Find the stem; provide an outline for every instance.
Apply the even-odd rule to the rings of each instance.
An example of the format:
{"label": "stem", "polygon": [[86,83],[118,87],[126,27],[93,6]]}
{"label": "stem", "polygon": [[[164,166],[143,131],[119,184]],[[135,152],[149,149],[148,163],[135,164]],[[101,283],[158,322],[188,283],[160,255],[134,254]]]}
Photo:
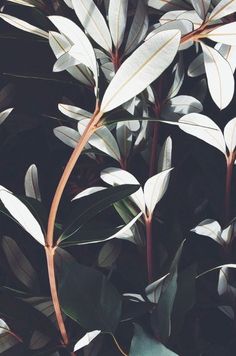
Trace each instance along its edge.
{"label": "stem", "polygon": [[121,348],[114,335],[112,335],[112,336],[117,348],[123,356],[127,356],[129,355],[125,353]]}
{"label": "stem", "polygon": [[147,256],[146,254],[147,260],[147,266],[148,282],[149,284],[153,282],[153,251],[152,232],[152,216],[147,216],[149,217],[145,217],[146,235],[146,246]]}
{"label": "stem", "polygon": [[226,163],[227,161],[226,177],[225,188],[225,192],[224,211],[224,218],[226,225],[230,217],[230,202],[231,186],[232,174],[233,170],[234,158],[232,154],[230,154],[227,158]]}
{"label": "stem", "polygon": [[[93,133],[96,131],[96,126],[103,114],[99,112],[98,103],[97,103],[95,111],[92,117],[81,138],[73,152],[66,166],[58,185],[52,202],[50,211],[49,215],[45,249],[47,261],[48,274],[51,294],[54,309],[59,329],[62,337],[63,345],[66,346],[68,345],[69,341],[62,314],[58,297],[55,272],[54,259],[55,250],[53,238],[55,222],[58,209],[63,192],[70,175],[84,147]],[[71,356],[77,355],[73,352],[71,352]]]}

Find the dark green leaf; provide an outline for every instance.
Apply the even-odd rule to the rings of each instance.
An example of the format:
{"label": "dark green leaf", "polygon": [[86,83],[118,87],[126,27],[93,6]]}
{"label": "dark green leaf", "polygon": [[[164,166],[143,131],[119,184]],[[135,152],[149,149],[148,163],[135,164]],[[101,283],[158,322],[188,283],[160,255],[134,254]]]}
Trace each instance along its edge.
{"label": "dark green leaf", "polygon": [[135,324],[135,330],[130,349],[129,356],[177,356],[177,354],[168,349],[165,345],[147,335],[144,331],[139,325]]}
{"label": "dark green leaf", "polygon": [[72,213],[74,217],[67,228],[64,231],[60,238],[60,242],[66,239],[71,239],[75,233],[77,233],[82,226],[84,224],[99,213],[107,208],[116,202],[134,193],[140,187],[137,185],[119,185],[121,186],[109,187],[109,188],[95,193],[89,196],[84,197],[80,199],[77,203],[77,208]]}
{"label": "dark green leaf", "polygon": [[84,328],[89,331],[96,330],[102,330],[103,332],[114,333],[120,319],[121,309],[121,297],[119,293],[102,273],[96,270],[79,264],[75,262],[66,261],[61,255],[61,279],[59,282],[59,297],[62,309],[69,317],[79,323]]}

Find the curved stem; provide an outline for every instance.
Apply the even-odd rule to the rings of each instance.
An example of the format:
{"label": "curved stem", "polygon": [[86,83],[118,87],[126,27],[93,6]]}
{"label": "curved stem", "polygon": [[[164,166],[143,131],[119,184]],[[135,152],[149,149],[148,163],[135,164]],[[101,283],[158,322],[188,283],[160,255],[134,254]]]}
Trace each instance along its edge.
{"label": "curved stem", "polygon": [[146,247],[147,255],[146,253],[147,262],[147,266],[148,282],[149,284],[153,282],[153,251],[152,232],[152,216],[148,216],[150,217],[145,217],[146,235]]}
{"label": "curved stem", "polygon": [[[56,281],[54,261],[54,256],[56,247],[54,247],[54,241],[53,239],[55,222],[58,209],[66,184],[73,169],[82,151],[92,134],[96,131],[97,125],[102,115],[99,111],[97,102],[96,108],[94,114],[80,139],[69,160],[63,173],[56,190],[51,206],[48,222],[48,227],[47,231],[45,249],[47,261],[48,274],[51,294],[54,309],[58,325],[62,338],[62,343],[64,346],[68,346],[69,341],[62,314],[58,297]],[[75,353],[71,351],[71,356],[75,356]]]}
{"label": "curved stem", "polygon": [[112,335],[112,336],[117,348],[123,356],[127,356],[129,355],[125,353],[121,348],[114,335]]}

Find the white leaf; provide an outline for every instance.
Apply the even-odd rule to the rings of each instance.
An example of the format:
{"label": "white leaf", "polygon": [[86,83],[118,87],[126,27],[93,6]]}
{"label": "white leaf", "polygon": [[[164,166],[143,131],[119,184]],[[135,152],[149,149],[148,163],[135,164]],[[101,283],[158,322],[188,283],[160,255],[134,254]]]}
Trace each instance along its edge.
{"label": "white leaf", "polygon": [[124,51],[125,54],[128,54],[134,50],[137,46],[144,38],[147,32],[148,28],[148,18],[147,14],[146,7],[144,4],[143,0],[138,0],[137,6],[135,12],[135,13],[128,36],[126,44]]}
{"label": "white leaf", "polygon": [[18,341],[14,336],[7,332],[10,330],[8,326],[3,319],[0,319],[0,337],[1,353],[3,353],[18,343]]}
{"label": "white leaf", "polygon": [[215,122],[206,116],[201,114],[196,113],[192,113],[184,116],[179,120],[179,125],[180,129],[187,133],[196,137],[213,146],[219,150],[225,155],[226,153],[226,149],[224,137],[219,127],[215,123]]}
{"label": "white leaf", "polygon": [[224,129],[224,136],[227,147],[230,153],[233,153],[235,149],[236,145],[236,118],[235,118],[231,120],[227,123],[227,124]]}
{"label": "white leaf", "polygon": [[208,34],[204,34],[204,37],[206,37],[216,42],[225,43],[223,44],[232,45],[236,45],[236,22],[232,22],[230,23],[225,25],[221,25],[215,29],[209,32],[206,33]]}
{"label": "white leaf", "polygon": [[0,198],[2,202],[5,207],[18,223],[33,237],[41,244],[45,246],[44,235],[40,226],[38,222],[27,207],[16,197],[11,193],[1,188],[0,193]]}
{"label": "white leaf", "polygon": [[[97,84],[98,79],[97,64],[95,54],[92,46],[89,40],[85,34],[75,23],[68,19],[64,17],[60,16],[49,16],[50,21],[57,27],[59,31],[63,34],[71,41],[76,45],[75,49],[76,48],[78,47],[84,55],[84,57],[87,57],[86,63],[90,63],[89,67],[92,71],[94,75],[95,83]],[[72,50],[71,54],[76,56],[76,50],[70,49]]]}
{"label": "white leaf", "polygon": [[61,127],[56,127],[53,131],[56,137],[59,139],[64,143],[70,147],[75,148],[81,136],[79,132],[69,127],[65,126],[59,126]]}
{"label": "white leaf", "polygon": [[232,223],[231,225],[230,225],[222,231],[221,237],[223,240],[225,244],[229,244],[232,237],[233,231],[233,227],[234,227]]}
{"label": "white leaf", "polygon": [[116,132],[116,136],[119,147],[123,157],[126,158],[128,157],[131,147],[132,143],[132,134],[125,123],[123,122],[119,122],[117,123]]}
{"label": "white leaf", "polygon": [[168,93],[167,98],[171,98],[177,95],[183,83],[185,75],[185,70],[183,62],[183,58],[181,54],[179,60],[175,66],[173,70],[174,74],[174,79],[170,89]]}
{"label": "white leaf", "polygon": [[38,172],[37,168],[35,164],[32,164],[28,169],[25,176],[24,184],[25,188],[25,192],[26,196],[36,199],[39,201],[41,201],[41,195],[39,187],[38,176]]}
{"label": "white leaf", "polygon": [[8,108],[10,109],[7,109],[1,112],[0,115],[0,124],[2,124],[10,114],[12,112],[13,108]]}
{"label": "white leaf", "polygon": [[174,10],[167,12],[163,14],[159,20],[160,24],[162,25],[166,23],[177,19],[181,14],[186,13],[186,11],[184,10]]}
{"label": "white leaf", "polygon": [[[98,128],[95,133],[91,136],[89,140],[89,144],[95,147],[101,151],[104,152],[115,159],[115,160],[120,161],[121,158],[119,148],[116,141],[114,137],[108,128],[104,126],[105,127]],[[78,122],[78,129],[80,134],[82,135],[88,124],[90,120],[89,119],[85,119]]]}
{"label": "white leaf", "polygon": [[167,276],[169,276],[169,273],[168,273],[156,281],[149,285],[145,288],[145,293],[146,295],[150,301],[150,302],[155,303],[157,304],[159,300],[162,290],[163,283]]}
{"label": "white leaf", "polygon": [[29,6],[27,7],[32,7],[36,6],[34,4],[29,1],[31,0],[24,0],[26,1],[22,0],[6,0],[9,2],[15,3],[20,5]]}
{"label": "white leaf", "polygon": [[76,195],[72,200],[73,201],[89,195],[105,189],[106,189],[106,187],[98,186],[97,187],[93,186],[95,187],[91,187],[84,190]]}
{"label": "white leaf", "polygon": [[[49,43],[56,57],[57,58],[61,57],[64,54],[69,51],[72,46],[72,45],[69,41],[65,35],[55,32],[50,31],[49,34]],[[91,77],[87,70],[86,66],[82,65],[79,66],[71,67],[66,70],[75,78],[86,85],[91,86],[95,85],[94,84],[92,80],[91,82]]]}
{"label": "white leaf", "polygon": [[205,72],[204,58],[203,53],[200,53],[191,63],[189,66],[188,71],[188,75],[191,77],[196,77],[201,75],[205,73]]}
{"label": "white leaf", "polygon": [[204,20],[205,19],[209,9],[211,2],[211,0],[191,0],[191,2],[193,6],[200,18]]}
{"label": "white leaf", "polygon": [[125,31],[127,16],[128,0],[110,0],[109,5],[108,14],[108,18],[109,26],[112,38],[114,45],[117,49],[121,46],[123,39]]}
{"label": "white leaf", "polygon": [[[66,70],[71,67],[78,65],[86,64],[84,63],[87,60],[81,56],[80,59],[76,59],[75,57],[71,56],[70,51],[66,53],[65,53],[60,57],[58,58],[53,67],[53,72],[58,72]],[[91,79],[92,81],[92,78]]]}
{"label": "white leaf", "polygon": [[229,63],[231,67],[233,73],[235,72],[236,66],[236,45],[234,46],[230,46],[225,44],[217,43],[215,47],[215,48]]}
{"label": "white leaf", "polygon": [[220,310],[231,319],[234,320],[234,310],[231,306],[225,305],[220,305],[222,306],[218,306],[219,310]]}
{"label": "white leaf", "polygon": [[209,19],[209,21],[220,19],[236,11],[236,0],[221,0],[211,13]]}
{"label": "white leaf", "polygon": [[71,118],[79,121],[79,120],[87,118],[91,118],[92,115],[93,114],[85,110],[72,105],[60,104],[59,103],[58,108],[64,115],[65,115]]}
{"label": "white leaf", "polygon": [[221,110],[228,106],[231,101],[233,97],[235,84],[234,81],[233,73],[229,64],[219,53],[219,52],[209,46],[206,45],[201,42],[202,47],[204,56],[204,61],[207,78],[209,90],[211,94],[212,98],[216,104]]}
{"label": "white leaf", "polygon": [[0,18],[1,18],[8,23],[19,29],[23,30],[23,31],[31,33],[47,39],[48,39],[48,34],[47,32],[28,23],[22,20],[10,15],[6,14],[0,13]]}
{"label": "white leaf", "polygon": [[191,96],[185,95],[180,95],[168,100],[163,107],[162,111],[161,112],[161,117],[167,120],[177,120],[182,116],[191,113],[198,113],[202,111],[203,107],[201,103],[195,98]]}
{"label": "white leaf", "polygon": [[31,264],[22,252],[15,241],[12,238],[5,236],[2,239],[2,246],[11,270],[18,280],[24,284],[24,285],[30,289],[33,289],[34,287],[38,287],[38,280],[37,275]]}
{"label": "white leaf", "polygon": [[141,124],[141,129],[138,135],[134,144],[136,146],[137,146],[145,139],[146,139],[147,132],[148,122],[149,121],[143,121]]}
{"label": "white leaf", "polygon": [[178,19],[166,23],[160,26],[159,26],[149,33],[145,39],[145,41],[147,41],[151,39],[154,35],[160,32],[168,30],[172,30],[175,29],[180,31],[182,36],[186,35],[187,33],[192,32],[193,28],[193,24],[188,20],[182,19],[183,20],[178,20]]}
{"label": "white leaf", "polygon": [[202,18],[200,17],[199,16],[195,10],[191,10],[193,11],[187,11],[180,13],[178,17],[177,16],[177,20],[183,19],[188,20],[193,24],[194,30],[198,29],[202,24],[203,22]]}
{"label": "white leaf", "polygon": [[69,7],[72,9],[73,9],[72,0],[64,0],[64,1],[67,5]]}
{"label": "white leaf", "polygon": [[212,239],[222,246],[223,242],[221,238],[221,227],[218,222],[210,219],[207,219],[203,221],[190,231],[197,233],[195,234],[206,236]]}
{"label": "white leaf", "polygon": [[218,285],[217,290],[219,295],[221,296],[227,293],[228,291],[228,268],[226,267],[224,267],[220,269],[219,274]]}
{"label": "white leaf", "polygon": [[[112,186],[126,184],[133,184],[138,185],[140,184],[136,178],[130,173],[124,170],[117,168],[107,168],[101,172],[101,179]],[[136,192],[131,195],[132,200],[133,200],[139,209],[145,214],[146,211],[145,204],[144,196],[142,188],[139,188]]]}
{"label": "white leaf", "polygon": [[159,156],[158,163],[158,171],[161,172],[167,170],[171,168],[172,150],[172,140],[170,136],[165,140],[165,141],[163,145]]}
{"label": "white leaf", "polygon": [[121,251],[121,246],[120,241],[116,240],[112,240],[106,242],[101,249],[98,256],[98,266],[102,268],[106,268],[110,269],[112,267],[119,256]]}
{"label": "white leaf", "polygon": [[72,3],[77,16],[88,34],[89,34],[91,38],[107,51],[111,53],[112,47],[112,43],[110,33],[104,18],[98,8],[95,4],[93,0],[72,0]]}
{"label": "white leaf", "polygon": [[157,203],[161,200],[167,189],[171,172],[173,168],[166,170],[153,176],[147,180],[144,186],[144,192],[145,202],[150,216],[153,212]]}
{"label": "white leaf", "polygon": [[168,31],[164,31],[155,35],[148,41],[142,44],[120,67],[108,87],[104,95],[101,105],[101,112],[107,112],[119,106],[144,90],[152,82],[159,77],[162,73],[172,62],[177,52],[180,41],[180,32],[177,30],[170,30]]}
{"label": "white leaf", "polygon": [[168,11],[177,10],[187,9],[188,7],[184,1],[180,0],[148,0],[148,3],[147,1],[148,6],[152,7],[158,10]]}
{"label": "white leaf", "polygon": [[101,330],[95,330],[90,332],[89,332],[84,335],[75,345],[74,348],[74,352],[75,352],[88,345],[89,345],[92,340],[98,336],[101,332]]}

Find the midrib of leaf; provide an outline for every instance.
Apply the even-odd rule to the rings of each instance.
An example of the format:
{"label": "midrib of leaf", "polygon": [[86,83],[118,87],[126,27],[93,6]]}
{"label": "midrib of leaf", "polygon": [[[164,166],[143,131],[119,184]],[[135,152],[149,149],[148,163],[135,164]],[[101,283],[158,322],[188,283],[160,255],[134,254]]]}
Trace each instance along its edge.
{"label": "midrib of leaf", "polygon": [[74,142],[76,144],[79,142],[77,141],[73,138],[67,134],[61,131],[57,131],[59,132],[64,136],[67,138],[68,138]]}
{"label": "midrib of leaf", "polygon": [[216,12],[214,13],[213,17],[210,16],[209,20],[215,19],[213,18],[219,14],[219,13],[232,4],[235,0],[231,0],[228,4],[226,4],[222,7]]}
{"label": "midrib of leaf", "polygon": [[[91,86],[95,85],[93,84],[95,83],[91,82],[91,78],[86,75],[88,74],[84,73],[84,71],[77,65],[75,66],[78,70],[85,78],[89,83],[90,81]],[[57,41],[57,39],[53,36],[53,33],[52,35],[54,39],[56,43],[57,42],[58,46],[61,48],[65,55],[66,52],[67,53],[65,49],[61,44],[61,43]]]}
{"label": "midrib of leaf", "polygon": [[152,59],[156,57],[163,49],[164,48],[178,35],[175,35],[164,44],[149,58],[129,77],[128,78],[122,85],[122,86],[118,88],[110,99],[104,106],[102,111],[104,111],[104,110],[117,95],[126,85],[126,84],[136,76],[148,63],[152,61]]}
{"label": "midrib of leaf", "polygon": [[83,0],[78,0],[81,1],[81,4],[84,8],[89,16],[90,19],[96,29],[97,33],[98,32],[105,42],[107,46],[107,48],[109,48],[111,50],[110,46],[107,41],[105,37],[103,37],[102,33],[96,23],[93,19],[92,15],[91,17],[91,12],[89,12],[89,11],[85,5]]}

